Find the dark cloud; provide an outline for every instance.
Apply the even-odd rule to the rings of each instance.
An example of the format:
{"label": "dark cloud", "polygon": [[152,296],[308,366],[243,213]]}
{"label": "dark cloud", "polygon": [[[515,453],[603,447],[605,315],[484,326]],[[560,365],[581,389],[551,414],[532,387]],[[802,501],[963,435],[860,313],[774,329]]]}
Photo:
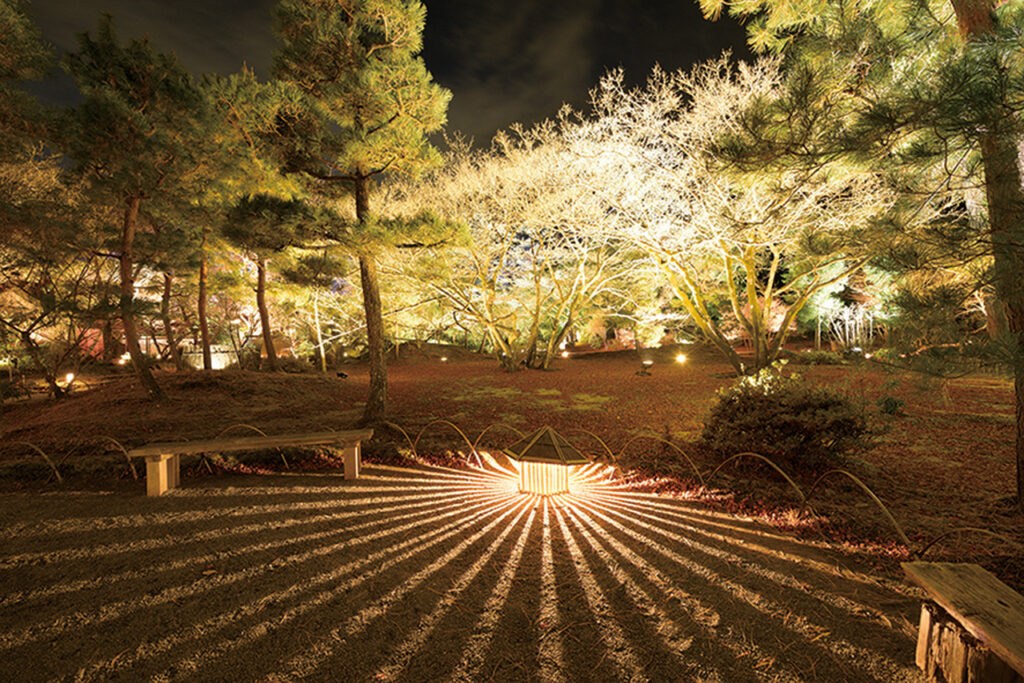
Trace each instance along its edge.
{"label": "dark cloud", "polygon": [[[746,56],[743,29],[728,21],[704,22],[694,0],[505,0],[497,3],[480,0],[426,0],[428,13],[423,55],[436,80],[455,93],[449,112],[449,126],[485,143],[496,131],[517,121],[531,123],[555,114],[563,102],[582,107],[589,91],[608,68],[623,66],[632,82],[642,82],[655,62],[672,69],[716,56],[731,45],[738,56]],[[274,46],[271,17],[273,0],[36,0],[30,7],[46,38],[63,51],[76,49],[76,34],[95,29],[100,12],[112,13],[122,39],[147,35],[158,49],[172,51],[194,72],[227,74],[238,71],[244,62],[266,78]],[[65,78],[37,91],[52,101],[70,101],[72,85]]]}
{"label": "dark cloud", "polygon": [[148,36],[158,49],[175,53],[186,67],[198,73],[214,72],[224,74],[238,71],[245,62],[265,75],[270,63],[273,40],[271,11],[275,0],[76,0],[36,0],[29,6],[46,39],[63,51],[76,49],[78,33],[95,30],[101,13],[112,14],[120,37],[124,39]]}
{"label": "dark cloud", "polygon": [[630,83],[642,83],[657,62],[667,69],[681,68],[719,55],[728,48],[739,58],[749,58],[743,29],[732,21],[707,22],[702,17],[695,0],[524,0],[486,3],[475,0],[426,0],[428,11],[424,58],[438,81],[453,91],[454,98],[449,111],[449,126],[484,142],[497,130],[516,122],[534,122],[554,115],[563,103],[584,107],[589,91],[609,68],[623,67]]}

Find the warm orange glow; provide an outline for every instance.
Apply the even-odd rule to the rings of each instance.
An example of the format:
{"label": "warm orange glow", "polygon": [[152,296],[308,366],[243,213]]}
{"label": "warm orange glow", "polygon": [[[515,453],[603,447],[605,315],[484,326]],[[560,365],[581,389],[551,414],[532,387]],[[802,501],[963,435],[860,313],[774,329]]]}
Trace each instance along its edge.
{"label": "warm orange glow", "polygon": [[563,465],[531,462],[523,462],[521,465],[519,490],[522,492],[543,495],[550,495],[569,492],[569,468]]}

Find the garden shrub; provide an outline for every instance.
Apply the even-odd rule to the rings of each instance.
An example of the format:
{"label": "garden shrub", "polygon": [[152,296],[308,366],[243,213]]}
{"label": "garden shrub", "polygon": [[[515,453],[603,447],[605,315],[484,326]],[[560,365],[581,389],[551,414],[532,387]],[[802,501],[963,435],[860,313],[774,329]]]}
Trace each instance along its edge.
{"label": "garden shrub", "polygon": [[764,455],[780,466],[787,464],[795,468],[814,469],[834,464],[842,460],[843,455],[864,444],[867,428],[864,411],[843,395],[832,390],[809,384],[798,375],[782,375],[783,361],[750,376],[741,378],[734,386],[721,389],[705,424],[702,436],[706,444],[721,458],[748,451]]}

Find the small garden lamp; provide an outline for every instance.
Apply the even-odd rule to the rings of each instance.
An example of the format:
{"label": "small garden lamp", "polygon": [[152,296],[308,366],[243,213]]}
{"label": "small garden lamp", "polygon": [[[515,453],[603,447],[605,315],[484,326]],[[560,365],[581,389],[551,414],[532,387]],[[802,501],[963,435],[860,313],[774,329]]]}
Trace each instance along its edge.
{"label": "small garden lamp", "polygon": [[545,426],[502,451],[509,457],[520,463],[520,479],[519,488],[520,492],[544,495],[553,495],[569,492],[569,478],[570,470],[573,466],[586,464],[590,461],[549,426]]}

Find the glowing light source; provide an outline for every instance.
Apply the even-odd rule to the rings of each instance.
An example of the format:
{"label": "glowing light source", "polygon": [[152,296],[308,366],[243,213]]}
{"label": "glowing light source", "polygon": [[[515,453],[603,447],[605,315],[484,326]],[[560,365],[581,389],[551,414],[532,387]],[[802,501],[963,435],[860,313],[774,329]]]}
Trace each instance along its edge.
{"label": "glowing light source", "polygon": [[66,382],[69,386],[72,383],[75,378],[75,377],[74,373],[67,373],[65,377]]}
{"label": "glowing light source", "polygon": [[564,358],[568,358],[570,355],[568,351],[562,351],[561,353],[561,357]]}
{"label": "glowing light source", "polygon": [[649,360],[641,360],[641,369],[635,374],[640,375],[650,375],[650,369],[653,365],[655,361],[647,359]]}
{"label": "glowing light source", "polygon": [[687,358],[685,354],[679,353],[675,358],[676,362],[681,364],[686,362]]}
{"label": "glowing light source", "polygon": [[555,495],[569,492],[570,468],[576,465],[588,464],[589,460],[549,426],[545,426],[504,450],[505,455],[520,463],[520,475],[519,488],[521,492],[542,495]]}
{"label": "glowing light source", "polygon": [[445,362],[449,359],[445,356],[443,356],[439,359],[443,362]]}

